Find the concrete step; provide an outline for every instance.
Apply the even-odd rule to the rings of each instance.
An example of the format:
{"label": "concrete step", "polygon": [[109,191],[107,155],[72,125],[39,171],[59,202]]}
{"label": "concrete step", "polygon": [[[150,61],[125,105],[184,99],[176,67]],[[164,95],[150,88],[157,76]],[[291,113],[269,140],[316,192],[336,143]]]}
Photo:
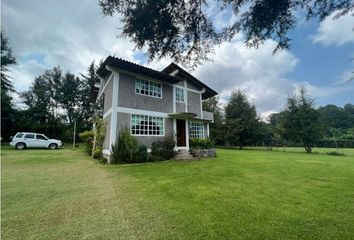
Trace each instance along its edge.
{"label": "concrete step", "polygon": [[181,150],[179,152],[178,150],[176,157],[175,155],[174,159],[185,160],[195,159],[196,158],[192,155],[191,155],[189,151]]}

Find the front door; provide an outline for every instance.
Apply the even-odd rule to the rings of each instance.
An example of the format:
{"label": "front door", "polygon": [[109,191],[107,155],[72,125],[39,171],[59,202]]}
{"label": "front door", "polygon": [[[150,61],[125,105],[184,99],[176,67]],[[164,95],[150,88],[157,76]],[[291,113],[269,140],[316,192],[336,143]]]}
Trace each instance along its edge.
{"label": "front door", "polygon": [[177,119],[177,146],[180,147],[185,147],[186,145],[186,124],[185,120]]}

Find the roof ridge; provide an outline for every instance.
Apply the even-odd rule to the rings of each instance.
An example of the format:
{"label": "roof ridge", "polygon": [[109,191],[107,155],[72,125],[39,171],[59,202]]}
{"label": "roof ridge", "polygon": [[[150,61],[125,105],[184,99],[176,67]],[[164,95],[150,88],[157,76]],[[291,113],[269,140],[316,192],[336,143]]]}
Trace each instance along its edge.
{"label": "roof ridge", "polygon": [[135,66],[141,67],[154,71],[161,73],[162,73],[169,76],[173,77],[175,76],[172,76],[161,71],[156,70],[154,69],[140,64],[126,60],[122,58],[113,56],[111,55],[107,56],[109,57],[120,60],[121,61],[132,64],[137,65]]}

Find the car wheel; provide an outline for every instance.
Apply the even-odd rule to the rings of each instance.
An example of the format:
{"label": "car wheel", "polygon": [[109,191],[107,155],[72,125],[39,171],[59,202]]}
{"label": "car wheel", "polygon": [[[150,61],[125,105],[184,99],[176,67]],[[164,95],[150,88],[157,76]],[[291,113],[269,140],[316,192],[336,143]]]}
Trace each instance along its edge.
{"label": "car wheel", "polygon": [[52,142],[49,146],[50,149],[53,150],[57,148],[59,146],[57,144],[53,143]]}
{"label": "car wheel", "polygon": [[21,150],[25,148],[26,147],[25,143],[19,142],[21,143],[18,143],[15,145],[16,149]]}

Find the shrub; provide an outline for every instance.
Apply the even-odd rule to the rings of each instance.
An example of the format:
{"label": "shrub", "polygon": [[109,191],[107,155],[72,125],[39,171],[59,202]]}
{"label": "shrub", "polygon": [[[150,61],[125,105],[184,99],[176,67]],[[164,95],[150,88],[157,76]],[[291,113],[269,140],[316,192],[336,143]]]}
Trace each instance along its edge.
{"label": "shrub", "polygon": [[136,162],[146,162],[148,159],[147,147],[144,145],[139,145],[134,155],[135,161]]}
{"label": "shrub", "polygon": [[85,151],[89,154],[91,155],[92,153],[93,143],[94,133],[91,129],[91,131],[85,131],[81,133],[79,133],[79,136],[81,139],[85,144]]}
{"label": "shrub", "polygon": [[162,160],[167,160],[175,156],[176,154],[175,149],[174,151],[175,145],[175,141],[173,137],[166,137],[161,141],[157,141],[152,144],[152,148],[151,155],[154,157],[151,157],[155,160],[159,160],[160,157],[161,159]]}
{"label": "shrub", "polygon": [[191,149],[210,149],[214,146],[213,145],[210,139],[193,138],[192,137],[189,141],[189,145]]}
{"label": "shrub", "polygon": [[96,117],[94,120],[95,126],[96,126],[93,130],[89,131],[85,131],[81,133],[78,134],[81,139],[85,144],[85,150],[88,154],[92,155],[94,138],[96,133],[96,145],[94,150],[93,157],[97,159],[102,157],[102,147],[105,136],[106,130],[106,125],[103,119]]}
{"label": "shrub", "polygon": [[146,146],[142,145],[139,145],[137,141],[134,137],[132,137],[128,131],[125,131],[120,133],[118,139],[114,145],[112,145],[112,152],[111,150],[113,163],[120,163],[124,162],[127,163],[131,163],[146,162],[148,158],[147,150]]}

